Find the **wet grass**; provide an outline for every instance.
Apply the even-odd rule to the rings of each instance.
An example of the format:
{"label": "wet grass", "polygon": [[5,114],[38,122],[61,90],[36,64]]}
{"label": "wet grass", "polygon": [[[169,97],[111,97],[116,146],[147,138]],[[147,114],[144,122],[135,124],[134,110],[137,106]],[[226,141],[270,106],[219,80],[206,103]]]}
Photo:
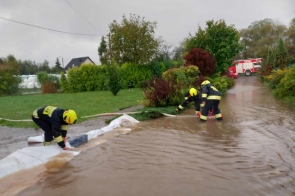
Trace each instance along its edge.
{"label": "wet grass", "polygon": [[[1,107],[0,116],[0,125],[3,126],[28,128],[31,127],[37,128],[35,124],[31,120],[32,111],[40,107],[49,105],[67,109],[72,109],[76,111],[78,117],[78,123],[90,119],[88,118],[79,118],[80,117],[104,113],[115,113],[125,108],[138,105],[143,101],[143,93],[139,88],[135,88],[134,91],[128,91],[128,89],[124,89],[119,92],[117,96],[113,96],[111,92],[107,91],[86,92],[74,93],[39,94],[25,94],[21,95],[0,97],[0,109]],[[168,107],[166,108],[143,108],[138,110],[142,114],[132,114],[133,117],[140,121],[161,117],[160,113],[175,114],[175,107]],[[17,120],[15,121],[8,121],[3,119]],[[19,120],[29,120],[24,122]]]}

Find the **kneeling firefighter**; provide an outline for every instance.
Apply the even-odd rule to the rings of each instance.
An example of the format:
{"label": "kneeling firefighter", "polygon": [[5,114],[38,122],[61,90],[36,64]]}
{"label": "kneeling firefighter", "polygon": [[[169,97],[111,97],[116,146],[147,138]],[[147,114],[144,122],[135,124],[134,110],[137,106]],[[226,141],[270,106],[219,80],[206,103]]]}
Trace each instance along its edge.
{"label": "kneeling firefighter", "polygon": [[49,106],[45,106],[40,108],[39,108],[34,111],[32,116],[32,120],[44,131],[44,146],[50,145],[53,140],[54,139],[61,148],[65,150],[66,150],[70,149],[65,145],[68,126],[68,125],[75,124],[77,119],[76,111],[68,109],[65,110],[57,107]]}
{"label": "kneeling firefighter", "polygon": [[201,98],[201,94],[198,90],[194,88],[190,88],[190,90],[184,94],[185,98],[185,100],[176,108],[176,112],[183,110],[189,103],[193,101],[195,105],[195,111],[197,116],[200,117],[200,108]]}
{"label": "kneeling firefighter", "polygon": [[219,91],[207,80],[206,80],[201,83],[202,92],[202,102],[201,107],[203,107],[201,113],[200,120],[201,122],[205,122],[207,119],[208,113],[212,108],[215,113],[215,118],[218,120],[222,120],[223,118],[219,108],[219,103],[221,99],[221,95]]}

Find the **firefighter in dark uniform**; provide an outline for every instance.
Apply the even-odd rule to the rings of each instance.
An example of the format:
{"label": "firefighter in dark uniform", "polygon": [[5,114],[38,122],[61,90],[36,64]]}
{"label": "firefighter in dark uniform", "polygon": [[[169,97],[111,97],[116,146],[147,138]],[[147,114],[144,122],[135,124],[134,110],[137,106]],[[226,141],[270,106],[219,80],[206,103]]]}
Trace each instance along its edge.
{"label": "firefighter in dark uniform", "polygon": [[184,107],[186,107],[189,103],[193,101],[195,105],[195,108],[196,114],[199,118],[200,116],[200,110],[201,98],[201,94],[198,90],[194,88],[190,88],[190,90],[184,94],[185,98],[185,100],[176,108],[176,112],[178,112],[184,109]]}
{"label": "firefighter in dark uniform", "polygon": [[219,91],[207,80],[206,80],[201,83],[202,90],[202,102],[201,107],[203,107],[201,112],[200,121],[202,122],[206,122],[209,110],[211,110],[213,107],[213,110],[215,114],[215,118],[218,120],[222,120],[223,118],[219,108],[219,103],[221,99],[221,95]]}
{"label": "firefighter in dark uniform", "polygon": [[61,148],[65,150],[66,150],[70,149],[65,145],[68,126],[68,125],[75,124],[77,119],[77,116],[74,110],[68,110],[70,109],[65,110],[57,107],[49,106],[46,106],[39,108],[33,112],[32,119],[44,132],[44,146],[50,145],[54,139]]}

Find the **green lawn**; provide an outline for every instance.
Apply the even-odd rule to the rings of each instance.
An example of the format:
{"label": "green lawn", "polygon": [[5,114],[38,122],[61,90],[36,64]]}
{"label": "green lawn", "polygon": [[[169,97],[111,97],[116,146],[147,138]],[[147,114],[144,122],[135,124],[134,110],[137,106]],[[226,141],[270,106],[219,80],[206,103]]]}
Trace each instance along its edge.
{"label": "green lawn", "polygon": [[[36,109],[42,106],[50,105],[55,106],[66,109],[71,109],[75,110],[77,114],[80,122],[87,120],[87,118],[79,118],[83,116],[88,116],[96,114],[116,112],[123,108],[138,105],[140,101],[143,101],[143,93],[139,88],[135,88],[134,91],[129,91],[126,89],[120,90],[116,97],[109,91],[84,92],[76,93],[68,93],[46,94],[28,94],[24,95],[10,96],[0,97],[0,118],[10,119],[15,120],[20,120],[31,119],[32,112]],[[34,124],[31,122],[11,122],[3,120],[0,120],[0,125],[10,126],[17,127],[34,127]]]}

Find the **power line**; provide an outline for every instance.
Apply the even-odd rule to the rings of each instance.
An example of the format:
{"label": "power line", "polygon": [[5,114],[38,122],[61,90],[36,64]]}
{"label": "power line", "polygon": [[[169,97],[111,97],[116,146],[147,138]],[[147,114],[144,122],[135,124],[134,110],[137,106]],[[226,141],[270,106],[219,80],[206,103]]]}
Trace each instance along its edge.
{"label": "power line", "polygon": [[88,34],[73,33],[69,32],[61,31],[47,28],[34,25],[32,25],[30,24],[17,21],[5,18],[0,16],[1,19],[6,20],[8,21],[17,23],[33,27],[47,30],[61,33],[71,34],[76,35],[91,36],[100,36],[102,35]]}
{"label": "power line", "polygon": [[72,6],[72,10],[73,8],[80,16],[94,28],[100,32],[101,34],[100,30],[99,30],[93,25],[84,17],[70,4],[67,0],[64,1],[67,3],[71,8]]}

